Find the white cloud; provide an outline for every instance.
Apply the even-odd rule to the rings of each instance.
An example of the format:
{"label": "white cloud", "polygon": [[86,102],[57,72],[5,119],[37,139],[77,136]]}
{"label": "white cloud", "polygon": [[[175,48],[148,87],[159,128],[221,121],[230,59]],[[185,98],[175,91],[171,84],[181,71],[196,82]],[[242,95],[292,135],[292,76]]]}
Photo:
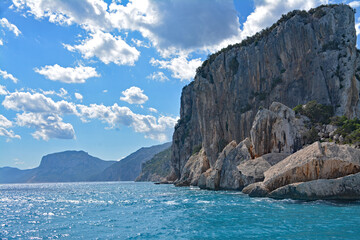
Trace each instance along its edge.
{"label": "white cloud", "polygon": [[12,130],[7,130],[7,128],[9,128],[13,127],[13,123],[4,116],[0,114],[0,136],[4,136],[8,138],[9,139],[14,138],[21,139],[21,137],[20,136],[15,134]]}
{"label": "white cloud", "polygon": [[147,109],[151,112],[157,113],[158,112],[157,109],[151,107]]}
{"label": "white cloud", "polygon": [[3,46],[4,44],[2,39],[0,39],[0,46]]}
{"label": "white cloud", "polygon": [[141,1],[131,1],[125,6],[113,3],[109,6],[110,12],[109,18],[114,28],[120,29],[128,29],[134,31],[140,31],[144,37],[148,38],[160,53],[164,56],[168,56],[184,52],[196,51],[200,49],[204,50],[217,45],[225,39],[239,35],[240,27],[239,20],[233,2],[229,0],[222,1],[212,0],[207,0],[205,5],[203,1],[186,1],[180,0],[166,1],[145,0]]}
{"label": "white cloud", "polygon": [[347,4],[349,5],[349,6],[353,8],[357,8],[360,7],[360,1],[353,1]]}
{"label": "white cloud", "polygon": [[167,76],[162,72],[158,71],[159,72],[154,72],[148,76],[147,77],[147,78],[155,81],[164,82],[169,80]]}
{"label": "white cloud", "polygon": [[137,87],[134,86],[127,89],[124,91],[122,91],[123,96],[119,98],[121,99],[120,100],[127,102],[131,104],[141,104],[145,103],[148,99],[148,98],[143,92],[143,90]]}
{"label": "white cloud", "polygon": [[138,39],[136,39],[132,38],[131,40],[137,47],[141,47],[150,48],[151,46],[151,44],[147,43],[145,43],[145,42]]}
{"label": "white cloud", "polygon": [[83,100],[83,96],[79,93],[74,93],[75,98],[78,100],[82,101]]}
{"label": "white cloud", "polygon": [[77,114],[76,108],[75,104],[68,102],[63,100],[56,102],[40,93],[36,93],[32,94],[28,92],[13,92],[6,96],[2,104],[6,109],[10,109],[16,111],[21,111],[37,113],[48,113],[71,114]]}
{"label": "white cloud", "polygon": [[48,18],[49,22],[57,23],[63,25],[70,25],[75,23],[80,25],[84,29],[91,31],[99,29],[106,29],[109,25],[108,20],[106,9],[107,11],[107,5],[104,1],[100,0],[73,1],[61,0],[25,0],[13,0],[13,5],[20,10],[24,10],[28,13],[34,15],[37,19]]}
{"label": "white cloud", "polygon": [[1,85],[0,86],[0,95],[7,95],[9,93],[6,88],[5,86]]}
{"label": "white cloud", "polygon": [[8,130],[2,127],[0,127],[0,136],[4,136],[8,138],[9,139],[14,138],[21,139],[21,137],[20,136],[15,134],[12,130]]}
{"label": "white cloud", "polygon": [[[65,88],[60,88],[59,92],[57,92],[53,90],[47,90],[47,91],[40,89],[39,90],[42,94],[47,95],[55,95],[57,96],[65,99],[68,98],[68,94],[67,90],[63,89]],[[32,93],[36,93],[36,91],[32,90]]]}
{"label": "white cloud", "polygon": [[96,77],[100,77],[100,74],[97,73],[95,68],[91,67],[85,67],[80,65],[74,68],[68,67],[65,68],[60,66],[56,64],[52,66],[48,65],[40,69],[36,68],[34,70],[38,73],[53,81],[58,81],[66,83],[85,83],[85,81],[89,78]]}
{"label": "white cloud", "polygon": [[263,29],[270,26],[274,23],[284,14],[295,9],[308,10],[322,4],[327,4],[329,0],[262,0],[260,1],[255,1],[255,10],[248,16],[246,21],[243,25],[243,30],[241,34],[242,38],[253,35]]}
{"label": "white cloud", "polygon": [[97,33],[91,33],[89,38],[83,40],[81,44],[73,46],[66,44],[63,45],[70,51],[78,51],[82,54],[84,58],[88,59],[94,57],[99,58],[103,63],[108,64],[112,62],[118,65],[128,65],[133,66],[138,59],[141,53],[135,48],[130,46],[119,36],[115,37],[109,33],[105,33],[100,31],[95,32]]}
{"label": "white cloud", "polygon": [[21,32],[15,25],[10,23],[6,18],[2,18],[1,20],[0,18],[0,24],[3,28],[7,28],[8,30],[12,32],[17,36],[18,36],[22,33]]}
{"label": "white cloud", "polygon": [[31,135],[36,139],[40,140],[41,139],[47,141],[51,138],[66,139],[75,139],[75,132],[72,125],[70,123],[66,123],[62,122],[62,118],[56,114],[48,113],[25,113],[25,112],[21,114],[17,114],[16,121],[17,125],[22,126],[34,128],[37,130]]}
{"label": "white cloud", "polygon": [[11,128],[13,125],[11,121],[9,120],[4,116],[0,114],[0,127],[9,128]]}
{"label": "white cloud", "polygon": [[13,81],[15,83],[17,83],[18,79],[13,76],[12,74],[8,73],[7,72],[0,69],[0,76],[4,79],[9,79]]}
{"label": "white cloud", "polygon": [[109,91],[107,90],[106,89],[101,92],[106,93]]}
{"label": "white cloud", "polygon": [[132,127],[135,132],[144,133],[146,138],[156,139],[160,141],[165,141],[169,138],[173,131],[173,128],[177,122],[177,118],[162,116],[158,118],[148,115],[144,115],[133,113],[129,108],[125,107],[121,107],[116,104],[112,106],[108,106],[93,104],[89,105],[91,106],[78,105],[79,110],[84,122],[88,119],[98,119],[108,124],[110,128],[117,128],[121,126],[125,126]]}
{"label": "white cloud", "polygon": [[188,80],[188,81],[192,80],[195,75],[196,71],[196,69],[200,66],[202,62],[200,58],[194,59],[193,59],[189,61],[183,56],[179,56],[179,57],[171,59],[172,60],[155,60],[153,57],[150,61],[150,63],[154,66],[159,66],[159,68],[163,69],[167,69],[171,71],[172,73],[172,77],[175,78],[182,80]]}

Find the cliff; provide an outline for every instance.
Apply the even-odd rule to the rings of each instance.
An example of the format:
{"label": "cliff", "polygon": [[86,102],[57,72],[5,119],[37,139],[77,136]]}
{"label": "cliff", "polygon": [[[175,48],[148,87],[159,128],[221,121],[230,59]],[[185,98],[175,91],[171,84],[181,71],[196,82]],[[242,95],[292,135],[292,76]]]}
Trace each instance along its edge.
{"label": "cliff", "polygon": [[239,43],[222,50],[210,56],[197,71],[194,81],[183,89],[181,99],[180,119],[175,128],[173,139],[171,163],[172,171],[167,180],[181,180],[184,174],[189,174],[188,169],[184,168],[195,149],[202,148],[205,156],[208,160],[210,169],[215,170],[216,164],[220,154],[226,145],[232,141],[238,143],[250,136],[250,131],[256,115],[260,107],[269,108],[273,102],[278,102],[292,108],[300,104],[304,104],[312,100],[332,107],[335,115],[345,115],[351,118],[360,116],[359,101],[360,62],[359,52],[356,48],[356,36],[354,16],[354,10],[346,5],[325,5],[309,11],[293,11],[284,16],[271,27]]}

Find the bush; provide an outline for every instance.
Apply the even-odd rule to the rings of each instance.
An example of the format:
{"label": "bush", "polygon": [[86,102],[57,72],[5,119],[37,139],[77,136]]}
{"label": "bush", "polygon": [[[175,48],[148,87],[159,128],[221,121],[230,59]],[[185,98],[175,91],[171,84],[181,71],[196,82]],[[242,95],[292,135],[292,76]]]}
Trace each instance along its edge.
{"label": "bush", "polygon": [[339,116],[332,118],[331,124],[338,126],[339,126],[335,133],[343,136],[344,138],[344,143],[359,143],[360,141],[360,120],[356,118],[354,119],[348,119],[346,116],[338,117]]}
{"label": "bush", "polygon": [[320,140],[320,137],[318,135],[318,131],[314,128],[316,127],[312,127],[308,132],[306,132],[304,136],[306,144],[311,144],[315,142]]}
{"label": "bush", "polygon": [[334,113],[333,108],[332,106],[325,105],[319,104],[314,100],[309,102],[305,105],[299,105],[294,108],[295,113],[304,115],[308,117],[311,121],[311,122],[316,123],[326,124],[330,123],[330,120]]}
{"label": "bush", "polygon": [[199,145],[195,145],[193,148],[192,155],[197,154],[199,151],[200,153],[200,151],[202,147],[202,146],[200,143]]}

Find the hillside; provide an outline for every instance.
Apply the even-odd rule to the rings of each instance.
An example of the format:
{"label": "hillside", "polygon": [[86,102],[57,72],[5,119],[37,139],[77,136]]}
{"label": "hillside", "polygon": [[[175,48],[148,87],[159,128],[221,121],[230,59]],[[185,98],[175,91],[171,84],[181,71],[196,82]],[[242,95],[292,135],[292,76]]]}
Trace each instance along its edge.
{"label": "hillside", "polygon": [[141,169],[142,164],[154,157],[154,155],[170,147],[172,143],[164,143],[164,144],[147,147],[140,148],[140,149],[121,160],[113,164],[107,168],[91,179],[91,180],[96,181],[133,181],[140,175]]}
{"label": "hillside", "polygon": [[157,154],[150,160],[142,164],[142,169],[140,174],[136,179],[135,181],[141,182],[145,181],[158,182],[164,181],[166,177],[170,172],[171,168],[170,166],[171,156],[171,149],[170,147],[165,150]]}

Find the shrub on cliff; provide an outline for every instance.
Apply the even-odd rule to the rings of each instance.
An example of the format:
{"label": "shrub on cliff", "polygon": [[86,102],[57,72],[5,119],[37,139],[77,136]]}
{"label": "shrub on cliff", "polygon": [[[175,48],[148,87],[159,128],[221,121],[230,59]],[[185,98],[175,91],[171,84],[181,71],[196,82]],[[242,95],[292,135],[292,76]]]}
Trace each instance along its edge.
{"label": "shrub on cliff", "polygon": [[327,105],[319,104],[314,100],[313,100],[304,105],[298,105],[293,109],[295,113],[307,116],[313,123],[329,124],[330,123],[330,119],[333,115],[334,114],[333,107]]}
{"label": "shrub on cliff", "polygon": [[334,125],[339,126],[335,133],[340,135],[344,137],[344,143],[352,144],[359,143],[360,143],[360,122],[359,118],[349,119],[345,116],[339,117],[338,116],[333,118],[332,119],[331,123]]}

